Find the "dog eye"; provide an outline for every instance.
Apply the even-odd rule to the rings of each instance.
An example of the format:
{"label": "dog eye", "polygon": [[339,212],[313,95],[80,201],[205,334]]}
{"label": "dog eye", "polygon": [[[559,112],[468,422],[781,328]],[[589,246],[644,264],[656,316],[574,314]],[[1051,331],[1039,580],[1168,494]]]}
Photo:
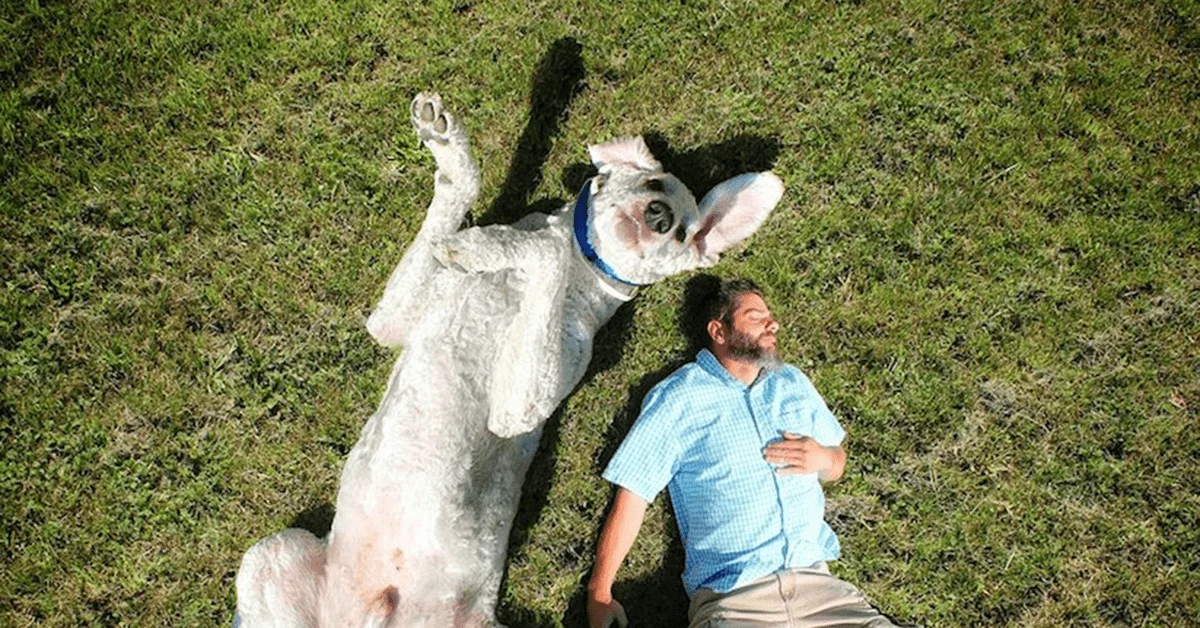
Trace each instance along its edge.
{"label": "dog eye", "polygon": [[678,243],[682,243],[686,240],[686,229],[684,225],[680,224],[675,233],[674,236]]}
{"label": "dog eye", "polygon": [[646,189],[652,192],[663,192],[665,188],[662,179],[648,179],[644,185]]}

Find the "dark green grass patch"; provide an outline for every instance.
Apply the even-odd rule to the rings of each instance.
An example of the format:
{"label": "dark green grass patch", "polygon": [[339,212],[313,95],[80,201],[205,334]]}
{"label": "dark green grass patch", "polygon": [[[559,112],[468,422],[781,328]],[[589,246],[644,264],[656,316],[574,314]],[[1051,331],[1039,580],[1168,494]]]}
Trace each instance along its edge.
{"label": "dark green grass patch", "polygon": [[[342,460],[378,401],[394,356],[370,342],[362,322],[421,221],[434,166],[410,134],[406,103],[420,89],[438,89],[472,132],[485,181],[477,221],[508,219],[571,197],[586,166],[586,143],[643,132],[696,182],[768,158],[788,186],[779,208],[750,244],[714,270],[759,280],[784,324],[783,354],[808,372],[850,432],[848,476],[829,490],[829,518],[845,549],[835,568],[895,616],[933,626],[1190,625],[1197,614],[1200,366],[1200,53],[1195,2],[1106,5],[1046,3],[572,4],[297,2],[33,2],[0,8],[0,509],[0,610],[4,625],[227,625],[234,605],[233,580],[242,551],[286,526],[328,527]],[[592,373],[552,421],[533,468],[515,527],[500,615],[512,627],[581,626],[583,587],[610,491],[598,474],[636,415],[642,394],[688,355],[677,318],[692,277],[677,277],[647,290],[600,335]],[[653,508],[617,585],[635,626],[684,626],[680,545],[664,499]]]}

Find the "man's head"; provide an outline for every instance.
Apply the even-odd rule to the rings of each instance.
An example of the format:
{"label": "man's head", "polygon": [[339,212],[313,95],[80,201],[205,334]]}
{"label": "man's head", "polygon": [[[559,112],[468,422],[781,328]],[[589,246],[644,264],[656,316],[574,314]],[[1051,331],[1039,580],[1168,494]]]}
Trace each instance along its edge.
{"label": "man's head", "polygon": [[708,321],[707,328],[710,343],[709,347],[718,358],[728,356],[738,360],[755,363],[762,367],[775,367],[779,362],[776,347],[776,335],[779,325],[772,315],[758,286],[749,280],[739,279],[723,282],[707,303],[704,312]]}

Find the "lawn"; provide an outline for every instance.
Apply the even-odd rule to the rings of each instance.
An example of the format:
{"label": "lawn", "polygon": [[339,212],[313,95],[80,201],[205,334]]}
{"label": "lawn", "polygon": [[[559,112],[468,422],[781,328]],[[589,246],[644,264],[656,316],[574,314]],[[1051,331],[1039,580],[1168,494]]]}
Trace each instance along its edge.
{"label": "lawn", "polygon": [[[833,566],[895,617],[932,626],[1187,626],[1200,614],[1200,5],[1195,0],[1095,2],[498,2],[22,0],[0,6],[0,509],[0,625],[229,625],[239,556],[258,539],[292,525],[327,531],[342,461],[379,399],[395,356],[368,338],[363,322],[419,225],[432,188],[433,162],[412,136],[406,106],[418,90],[437,89],[472,133],[484,180],[476,222],[504,222],[570,199],[587,171],[587,143],[644,133],[661,159],[700,194],[720,176],[771,166],[788,189],[763,229],[710,273],[758,280],[782,321],[781,354],[807,372],[849,432],[847,477],[829,488],[829,521],[841,538],[844,557]],[[590,374],[552,419],[528,479],[512,540],[499,616],[512,628],[582,626],[582,593],[611,489],[599,477],[651,385],[689,357],[680,305],[709,277],[687,274],[648,288],[601,332]],[[616,588],[635,626],[685,626],[681,549],[665,499],[656,501]]]}

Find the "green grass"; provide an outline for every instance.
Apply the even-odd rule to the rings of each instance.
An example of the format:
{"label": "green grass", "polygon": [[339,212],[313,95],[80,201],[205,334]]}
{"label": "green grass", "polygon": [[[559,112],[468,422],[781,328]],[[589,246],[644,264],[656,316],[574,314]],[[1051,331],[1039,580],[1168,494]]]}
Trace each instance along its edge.
{"label": "green grass", "polygon": [[[650,132],[680,155],[746,137],[766,138],[788,193],[747,248],[714,270],[763,283],[784,327],[783,354],[808,372],[849,431],[847,476],[829,490],[830,517],[845,550],[835,569],[898,617],[932,626],[1191,625],[1200,611],[1200,106],[1200,5],[1190,0],[1143,3],[992,2],[522,3],[210,2],[25,0],[0,7],[0,467],[0,625],[227,625],[234,605],[233,579],[242,552],[258,539],[292,524],[327,524],[342,460],[379,398],[394,356],[370,342],[362,323],[422,218],[434,167],[410,133],[406,103],[419,89],[438,89],[471,130],[485,180],[477,219],[511,217],[527,203],[569,197],[588,142]],[[677,277],[647,290],[602,333],[592,374],[556,416],[531,473],[515,534],[500,614],[513,628],[579,625],[582,587],[610,490],[597,474],[634,417],[641,394],[686,352],[676,317],[690,278]],[[636,625],[683,626],[678,539],[660,499],[623,571],[618,589]],[[552,50],[577,50],[584,81],[563,117],[530,111],[535,71]],[[543,150],[519,140],[532,114],[542,132]]]}

